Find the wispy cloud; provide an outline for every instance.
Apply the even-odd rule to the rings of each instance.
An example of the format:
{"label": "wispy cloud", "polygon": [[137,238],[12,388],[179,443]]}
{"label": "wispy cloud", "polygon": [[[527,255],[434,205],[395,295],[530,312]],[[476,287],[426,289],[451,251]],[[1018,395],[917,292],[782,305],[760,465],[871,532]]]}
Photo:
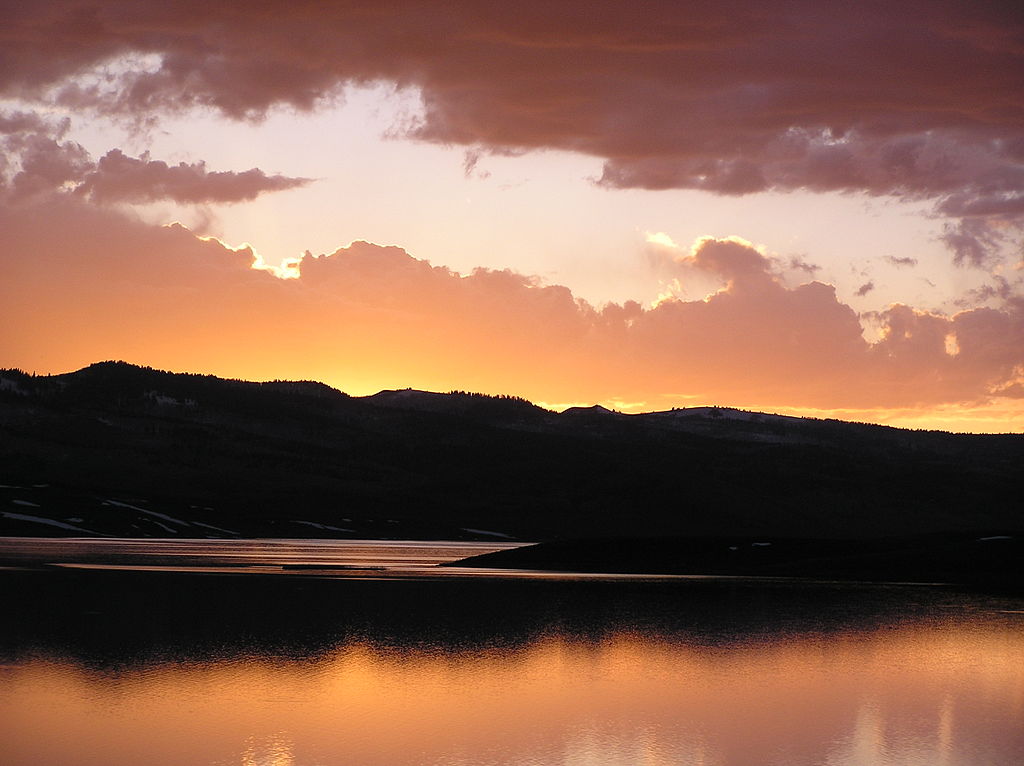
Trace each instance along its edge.
{"label": "wispy cloud", "polygon": [[918,263],[918,259],[909,256],[901,257],[890,255],[886,255],[882,257],[886,262],[893,266],[900,267],[915,267]]}
{"label": "wispy cloud", "polygon": [[110,150],[96,162],[80,144],[63,139],[68,127],[67,121],[54,123],[32,112],[0,112],[0,146],[4,149],[6,166],[0,166],[0,192],[6,192],[7,201],[21,201],[48,194],[73,193],[98,203],[145,203],[162,200],[195,205],[249,201],[264,193],[297,188],[311,183],[311,179],[266,174],[258,168],[237,172],[208,170],[204,162],[170,164],[152,159],[147,152],[137,158],[126,155],[119,149]]}

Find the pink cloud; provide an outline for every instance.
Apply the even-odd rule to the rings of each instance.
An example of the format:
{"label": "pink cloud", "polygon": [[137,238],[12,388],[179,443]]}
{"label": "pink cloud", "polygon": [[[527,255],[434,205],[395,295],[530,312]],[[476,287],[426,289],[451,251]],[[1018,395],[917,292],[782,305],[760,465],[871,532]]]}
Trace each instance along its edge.
{"label": "pink cloud", "polygon": [[239,173],[208,171],[203,161],[189,164],[183,162],[173,166],[157,160],[151,160],[146,152],[139,158],[128,157],[117,148],[100,158],[94,170],[87,173],[76,191],[101,202],[144,202],[167,199],[186,204],[217,203],[230,203],[251,200],[263,193],[297,188],[309,184],[311,179],[286,177],[281,175],[268,176],[263,171],[256,168]]}
{"label": "pink cloud", "polygon": [[[197,106],[213,107],[234,118],[258,118],[278,103],[309,110],[336,95],[343,83],[383,80],[420,87],[427,112],[412,134],[418,138],[498,151],[557,147],[606,159],[602,182],[610,187],[689,188],[733,195],[769,190],[848,191],[936,201],[938,215],[985,223],[1019,224],[1024,190],[1024,61],[1020,46],[1024,17],[1016,3],[913,0],[903,3],[830,4],[826,9],[816,1],[606,4],[569,0],[558,4],[458,1],[437,6],[402,0],[338,5],[308,2],[157,3],[152,0],[44,0],[7,5],[0,62],[0,93],[11,96],[54,96],[67,105],[145,115]],[[991,260],[997,241],[978,233],[978,225],[947,237],[960,263],[983,264]],[[150,56],[157,63],[92,82],[86,74],[112,59],[129,53]]]}
{"label": "pink cloud", "polygon": [[808,262],[797,256],[791,256],[786,264],[787,267],[792,270],[798,270],[812,276],[822,268],[815,264]]}
{"label": "pink cloud", "polygon": [[[139,203],[168,200],[184,204],[234,203],[251,200],[264,193],[297,188],[310,183],[311,179],[269,175],[257,168],[241,172],[208,171],[204,162],[169,164],[158,160],[151,160],[147,152],[138,158],[127,156],[119,149],[112,149],[95,163],[84,148],[75,142],[61,140],[67,128],[66,122],[54,125],[33,113],[0,113],[0,145],[5,151],[5,166],[0,166],[0,192],[6,184],[8,200],[19,201],[42,195],[65,192],[78,194],[98,203],[130,202]],[[3,184],[4,176],[10,180]]]}
{"label": "pink cloud", "polygon": [[891,265],[899,268],[904,266],[911,267],[915,266],[919,263],[916,258],[908,256],[900,257],[889,255],[887,255],[882,258]]}
{"label": "pink cloud", "polygon": [[20,137],[17,142],[6,142],[6,148],[16,145],[18,150],[17,154],[20,166],[10,182],[10,194],[13,199],[22,199],[53,192],[76,185],[92,165],[88,152],[75,142],[59,142],[46,136],[34,134],[26,137]]}

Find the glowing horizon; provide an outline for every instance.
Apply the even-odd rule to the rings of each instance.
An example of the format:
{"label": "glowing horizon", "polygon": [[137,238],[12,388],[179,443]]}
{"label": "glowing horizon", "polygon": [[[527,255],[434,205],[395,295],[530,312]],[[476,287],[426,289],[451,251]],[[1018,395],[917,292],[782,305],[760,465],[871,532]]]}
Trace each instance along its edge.
{"label": "glowing horizon", "polygon": [[959,5],[836,10],[826,18],[803,0],[773,10],[757,3],[658,10],[600,10],[570,2],[556,20],[542,7],[459,3],[426,19],[416,3],[394,2],[363,9],[310,7],[297,17],[271,5],[247,16],[230,3],[187,11],[158,4],[87,0],[94,27],[69,25],[64,0],[45,0],[11,18],[0,86],[0,299],[5,307],[0,365],[53,375],[112,358],[167,370],[245,379],[313,379],[359,396],[385,389],[465,390],[634,412],[704,405],[942,430],[1024,432],[1024,133],[1020,53],[1008,42],[1024,23],[1010,8]]}

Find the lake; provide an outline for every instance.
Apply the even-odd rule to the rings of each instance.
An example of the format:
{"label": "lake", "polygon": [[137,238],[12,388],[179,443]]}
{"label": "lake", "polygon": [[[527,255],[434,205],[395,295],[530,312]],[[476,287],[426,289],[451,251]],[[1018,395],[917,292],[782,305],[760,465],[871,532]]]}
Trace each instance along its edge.
{"label": "lake", "polygon": [[[431,567],[418,543],[360,553],[359,570],[329,570],[352,560],[325,542],[254,541],[240,558],[214,561],[197,542],[181,560],[157,543],[129,541],[134,550],[69,552],[73,566],[0,572],[4,618],[0,625],[0,750],[4,766],[171,766],[429,765],[702,766],[979,766],[1024,764],[1024,600],[938,588],[753,582],[727,579],[473,576],[419,576]],[[42,544],[49,560],[60,557],[57,541]],[[429,560],[448,560],[452,550],[441,544]]]}

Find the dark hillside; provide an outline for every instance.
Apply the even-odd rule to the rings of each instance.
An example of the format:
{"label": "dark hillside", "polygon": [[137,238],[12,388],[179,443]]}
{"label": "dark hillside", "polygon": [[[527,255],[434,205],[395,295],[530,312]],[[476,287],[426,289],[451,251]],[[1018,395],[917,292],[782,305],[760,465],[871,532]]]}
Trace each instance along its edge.
{"label": "dark hillside", "polygon": [[314,382],[248,383],[105,362],[66,375],[39,377],[0,370],[0,535],[212,536],[478,538],[501,534],[522,539],[671,535],[745,535],[867,537],[961,530],[1023,530],[1020,476],[1024,467],[1024,436],[954,435],[706,408],[631,416],[588,407],[555,414],[517,398],[395,390],[359,399]]}

